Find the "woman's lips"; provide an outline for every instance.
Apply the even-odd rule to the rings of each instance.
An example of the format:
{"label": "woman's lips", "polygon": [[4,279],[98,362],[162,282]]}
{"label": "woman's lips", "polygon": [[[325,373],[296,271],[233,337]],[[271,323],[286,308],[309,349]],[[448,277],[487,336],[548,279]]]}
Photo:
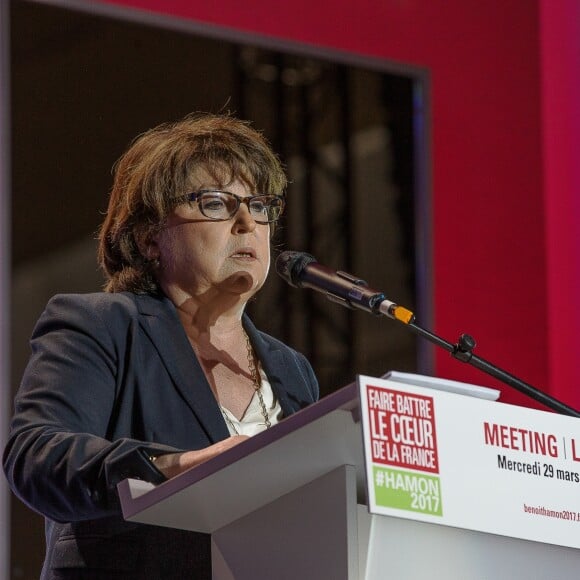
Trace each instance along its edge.
{"label": "woman's lips", "polygon": [[237,259],[255,259],[256,257],[256,253],[253,248],[242,248],[231,254],[231,257]]}

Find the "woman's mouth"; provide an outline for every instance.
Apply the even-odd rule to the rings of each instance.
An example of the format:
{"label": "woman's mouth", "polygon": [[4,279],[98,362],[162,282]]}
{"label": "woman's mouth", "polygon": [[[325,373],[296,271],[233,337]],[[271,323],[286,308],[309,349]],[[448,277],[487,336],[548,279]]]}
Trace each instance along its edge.
{"label": "woman's mouth", "polygon": [[257,257],[256,256],[255,252],[251,249],[242,249],[232,254],[231,257],[237,259],[254,259]]}

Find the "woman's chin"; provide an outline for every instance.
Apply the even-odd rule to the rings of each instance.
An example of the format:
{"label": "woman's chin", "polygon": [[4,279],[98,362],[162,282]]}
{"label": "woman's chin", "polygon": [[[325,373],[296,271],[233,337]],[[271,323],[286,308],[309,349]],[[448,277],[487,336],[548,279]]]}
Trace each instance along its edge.
{"label": "woman's chin", "polygon": [[240,295],[248,295],[248,298],[260,289],[263,283],[263,281],[255,279],[257,278],[249,272],[245,271],[240,271],[229,276],[219,285],[223,289],[227,289],[228,292]]}

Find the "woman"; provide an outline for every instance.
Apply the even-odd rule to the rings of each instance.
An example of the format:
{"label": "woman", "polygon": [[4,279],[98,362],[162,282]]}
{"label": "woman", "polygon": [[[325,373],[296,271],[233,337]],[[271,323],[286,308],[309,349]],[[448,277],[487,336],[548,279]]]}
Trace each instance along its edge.
{"label": "woman", "polygon": [[208,536],[123,521],[115,485],[128,476],[158,483],[206,460],[318,399],[318,386],[311,368],[302,355],[256,329],[243,311],[247,303],[263,285],[270,265],[269,239],[284,207],[285,174],[263,136],[232,116],[190,116],[177,123],[158,126],[139,137],[117,163],[107,216],[100,231],[99,261],[107,277],[106,293],[55,296],[49,303],[32,336],[32,355],[16,398],[15,413],[4,457],[4,468],[14,493],[46,517],[47,549],[42,578],[211,578],[211,568]]}

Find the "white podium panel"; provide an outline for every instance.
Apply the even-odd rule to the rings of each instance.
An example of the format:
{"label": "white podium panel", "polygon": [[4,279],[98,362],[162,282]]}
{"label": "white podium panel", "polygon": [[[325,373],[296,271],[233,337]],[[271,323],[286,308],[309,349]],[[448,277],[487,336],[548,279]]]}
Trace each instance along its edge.
{"label": "white podium panel", "polygon": [[[213,577],[217,580],[230,580],[268,578],[279,580],[295,580],[299,578],[327,578],[335,580],[352,580],[358,577],[357,509],[354,470],[353,466],[343,466],[292,492],[212,534],[212,551]],[[335,509],[338,504],[347,509]]]}
{"label": "white podium panel", "polygon": [[[124,517],[128,520],[212,534],[212,563],[214,580],[255,580],[259,578],[274,578],[278,580],[372,580],[395,579],[528,580],[532,578],[563,580],[577,578],[580,567],[580,550],[546,543],[451,526],[442,519],[435,525],[423,514],[414,515],[408,511],[393,509],[386,515],[370,514],[366,506],[367,491],[361,410],[358,385],[352,384],[217,457],[156,487],[139,481],[125,480],[118,485]],[[481,404],[502,406],[500,415],[510,414],[508,406],[481,400]],[[463,470],[470,471],[468,454],[461,457]],[[416,388],[415,393],[432,396],[432,389]],[[456,490],[446,479],[445,490]],[[465,395],[445,394],[463,400]],[[370,487],[370,499],[377,489]]]}
{"label": "white podium panel", "polygon": [[421,580],[576,580],[580,569],[580,550],[456,528],[390,517],[373,515],[372,520],[365,576],[361,576],[361,580],[407,579]]}

